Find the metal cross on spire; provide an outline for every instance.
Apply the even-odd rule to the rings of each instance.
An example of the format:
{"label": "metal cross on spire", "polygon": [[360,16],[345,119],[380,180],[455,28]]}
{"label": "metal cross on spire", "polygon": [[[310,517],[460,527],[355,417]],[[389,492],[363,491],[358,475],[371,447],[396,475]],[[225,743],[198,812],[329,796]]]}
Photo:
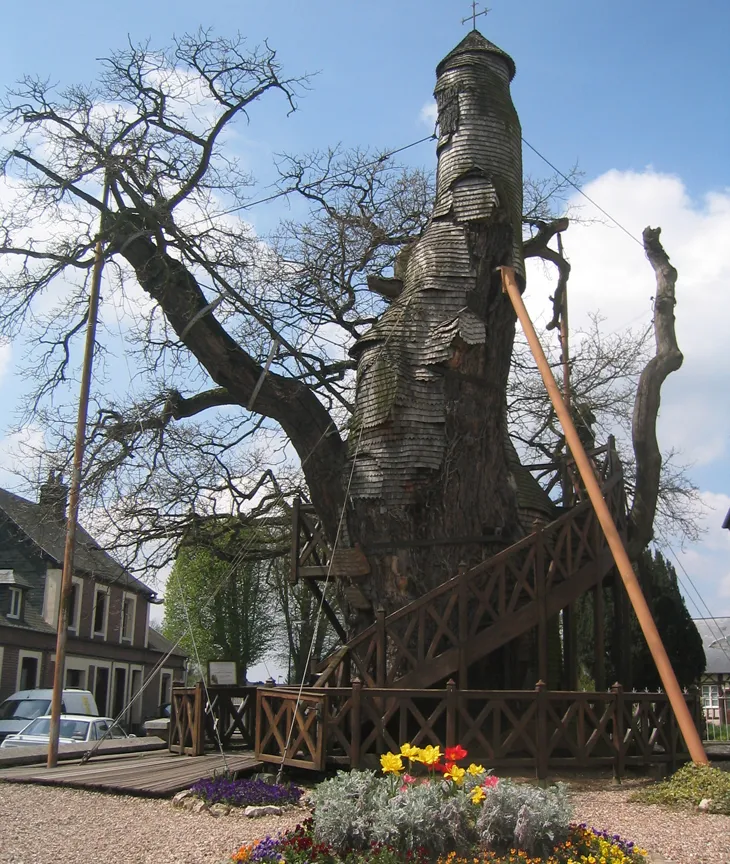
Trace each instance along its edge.
{"label": "metal cross on spire", "polygon": [[473,29],[476,29],[476,21],[477,17],[488,14],[491,10],[486,7],[481,11],[477,12],[477,4],[476,0],[472,0],[471,7],[472,5],[472,14],[462,19],[462,25],[471,20],[473,25]]}

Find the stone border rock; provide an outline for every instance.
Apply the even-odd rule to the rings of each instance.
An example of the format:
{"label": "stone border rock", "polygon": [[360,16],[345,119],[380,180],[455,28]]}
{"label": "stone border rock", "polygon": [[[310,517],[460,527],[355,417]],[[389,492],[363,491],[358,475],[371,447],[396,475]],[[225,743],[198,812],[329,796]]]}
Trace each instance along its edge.
{"label": "stone border rock", "polygon": [[294,805],[287,807],[272,805],[250,805],[243,808],[220,803],[209,804],[201,798],[191,789],[179,791],[172,799],[171,804],[173,808],[187,810],[197,814],[202,813],[207,813],[212,816],[219,817],[230,815],[242,815],[248,818],[257,818],[269,816],[282,816],[285,811],[289,812],[296,809],[308,809]]}

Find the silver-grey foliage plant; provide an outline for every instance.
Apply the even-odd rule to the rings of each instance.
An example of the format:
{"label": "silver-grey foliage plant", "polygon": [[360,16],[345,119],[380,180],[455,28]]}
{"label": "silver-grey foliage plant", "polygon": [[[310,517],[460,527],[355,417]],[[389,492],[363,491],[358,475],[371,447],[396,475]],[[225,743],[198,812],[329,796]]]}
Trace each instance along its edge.
{"label": "silver-grey foliage plant", "polygon": [[373,841],[388,844],[405,852],[410,849],[424,848],[432,856],[453,850],[464,853],[476,839],[473,827],[474,806],[465,794],[447,795],[439,782],[417,784],[394,794],[394,778],[379,777],[369,771],[353,771],[349,773],[341,772],[318,786],[311,795],[314,808],[314,833],[317,841],[330,844],[336,851],[365,848]]}
{"label": "silver-grey foliage plant", "polygon": [[374,815],[372,830],[372,840],[393,846],[403,852],[423,848],[433,857],[453,850],[459,853],[466,853],[476,840],[473,824],[475,807],[464,793],[446,794],[439,781],[411,786],[401,793],[389,799]]}
{"label": "silver-grey foliage plant", "polygon": [[567,838],[572,814],[572,809],[566,785],[560,784],[544,789],[527,784],[520,784],[507,780],[502,780],[487,791],[487,795],[482,804],[477,822],[477,829],[481,841],[489,848],[499,851],[514,847],[525,850],[530,854],[542,854]]}
{"label": "silver-grey foliage plant", "polygon": [[379,777],[372,771],[352,771],[347,773],[339,771],[336,776],[321,783],[313,790],[311,798],[314,809],[314,835],[319,842],[328,843],[338,852],[350,848],[357,849],[366,847],[371,839],[374,814],[385,805],[391,788],[385,778]]}

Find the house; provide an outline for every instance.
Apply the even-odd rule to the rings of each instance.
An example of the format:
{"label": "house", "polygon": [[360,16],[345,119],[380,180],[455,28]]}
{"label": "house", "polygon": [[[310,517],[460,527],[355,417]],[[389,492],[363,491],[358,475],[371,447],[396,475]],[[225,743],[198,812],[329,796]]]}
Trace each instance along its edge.
{"label": "house", "polygon": [[693,619],[703,641],[706,660],[706,668],[701,680],[702,706],[706,721],[710,724],[726,727],[730,721],[730,617]]}
{"label": "house", "polygon": [[[125,724],[133,728],[156,713],[159,705],[169,701],[173,681],[183,680],[186,657],[181,650],[173,650],[160,669],[156,668],[173,646],[150,626],[150,608],[158,602],[156,593],[125,570],[79,525],[77,529],[65,669],[65,686],[92,690],[101,714],[117,717],[144,686],[141,696],[133,703]],[[0,488],[0,702],[17,690],[53,686],[57,623],[66,527],[67,488],[59,475],[51,471],[48,481],[41,486],[38,504]]]}

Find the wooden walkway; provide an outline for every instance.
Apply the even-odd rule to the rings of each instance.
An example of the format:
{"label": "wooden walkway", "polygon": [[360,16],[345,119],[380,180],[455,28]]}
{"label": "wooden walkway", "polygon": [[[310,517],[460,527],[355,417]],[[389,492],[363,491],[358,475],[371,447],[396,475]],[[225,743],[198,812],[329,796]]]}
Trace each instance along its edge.
{"label": "wooden walkway", "polygon": [[168,797],[190,786],[198,780],[222,773],[227,766],[231,774],[240,775],[255,771],[262,765],[250,750],[226,755],[225,763],[220,753],[212,753],[197,757],[182,756],[160,751],[141,754],[122,754],[95,758],[83,766],[77,762],[68,762],[51,769],[37,765],[0,769],[0,782],[29,783],[149,797]]}
{"label": "wooden walkway", "polygon": [[[116,739],[100,742],[94,758],[102,758],[112,755],[135,753],[137,754],[149,751],[168,750],[166,742],[157,737],[143,737],[131,739]],[[48,750],[47,745],[11,748],[0,748],[0,769],[25,765],[40,765],[46,763]],[[80,759],[96,742],[82,742],[84,743],[64,744],[59,747],[58,762]]]}

